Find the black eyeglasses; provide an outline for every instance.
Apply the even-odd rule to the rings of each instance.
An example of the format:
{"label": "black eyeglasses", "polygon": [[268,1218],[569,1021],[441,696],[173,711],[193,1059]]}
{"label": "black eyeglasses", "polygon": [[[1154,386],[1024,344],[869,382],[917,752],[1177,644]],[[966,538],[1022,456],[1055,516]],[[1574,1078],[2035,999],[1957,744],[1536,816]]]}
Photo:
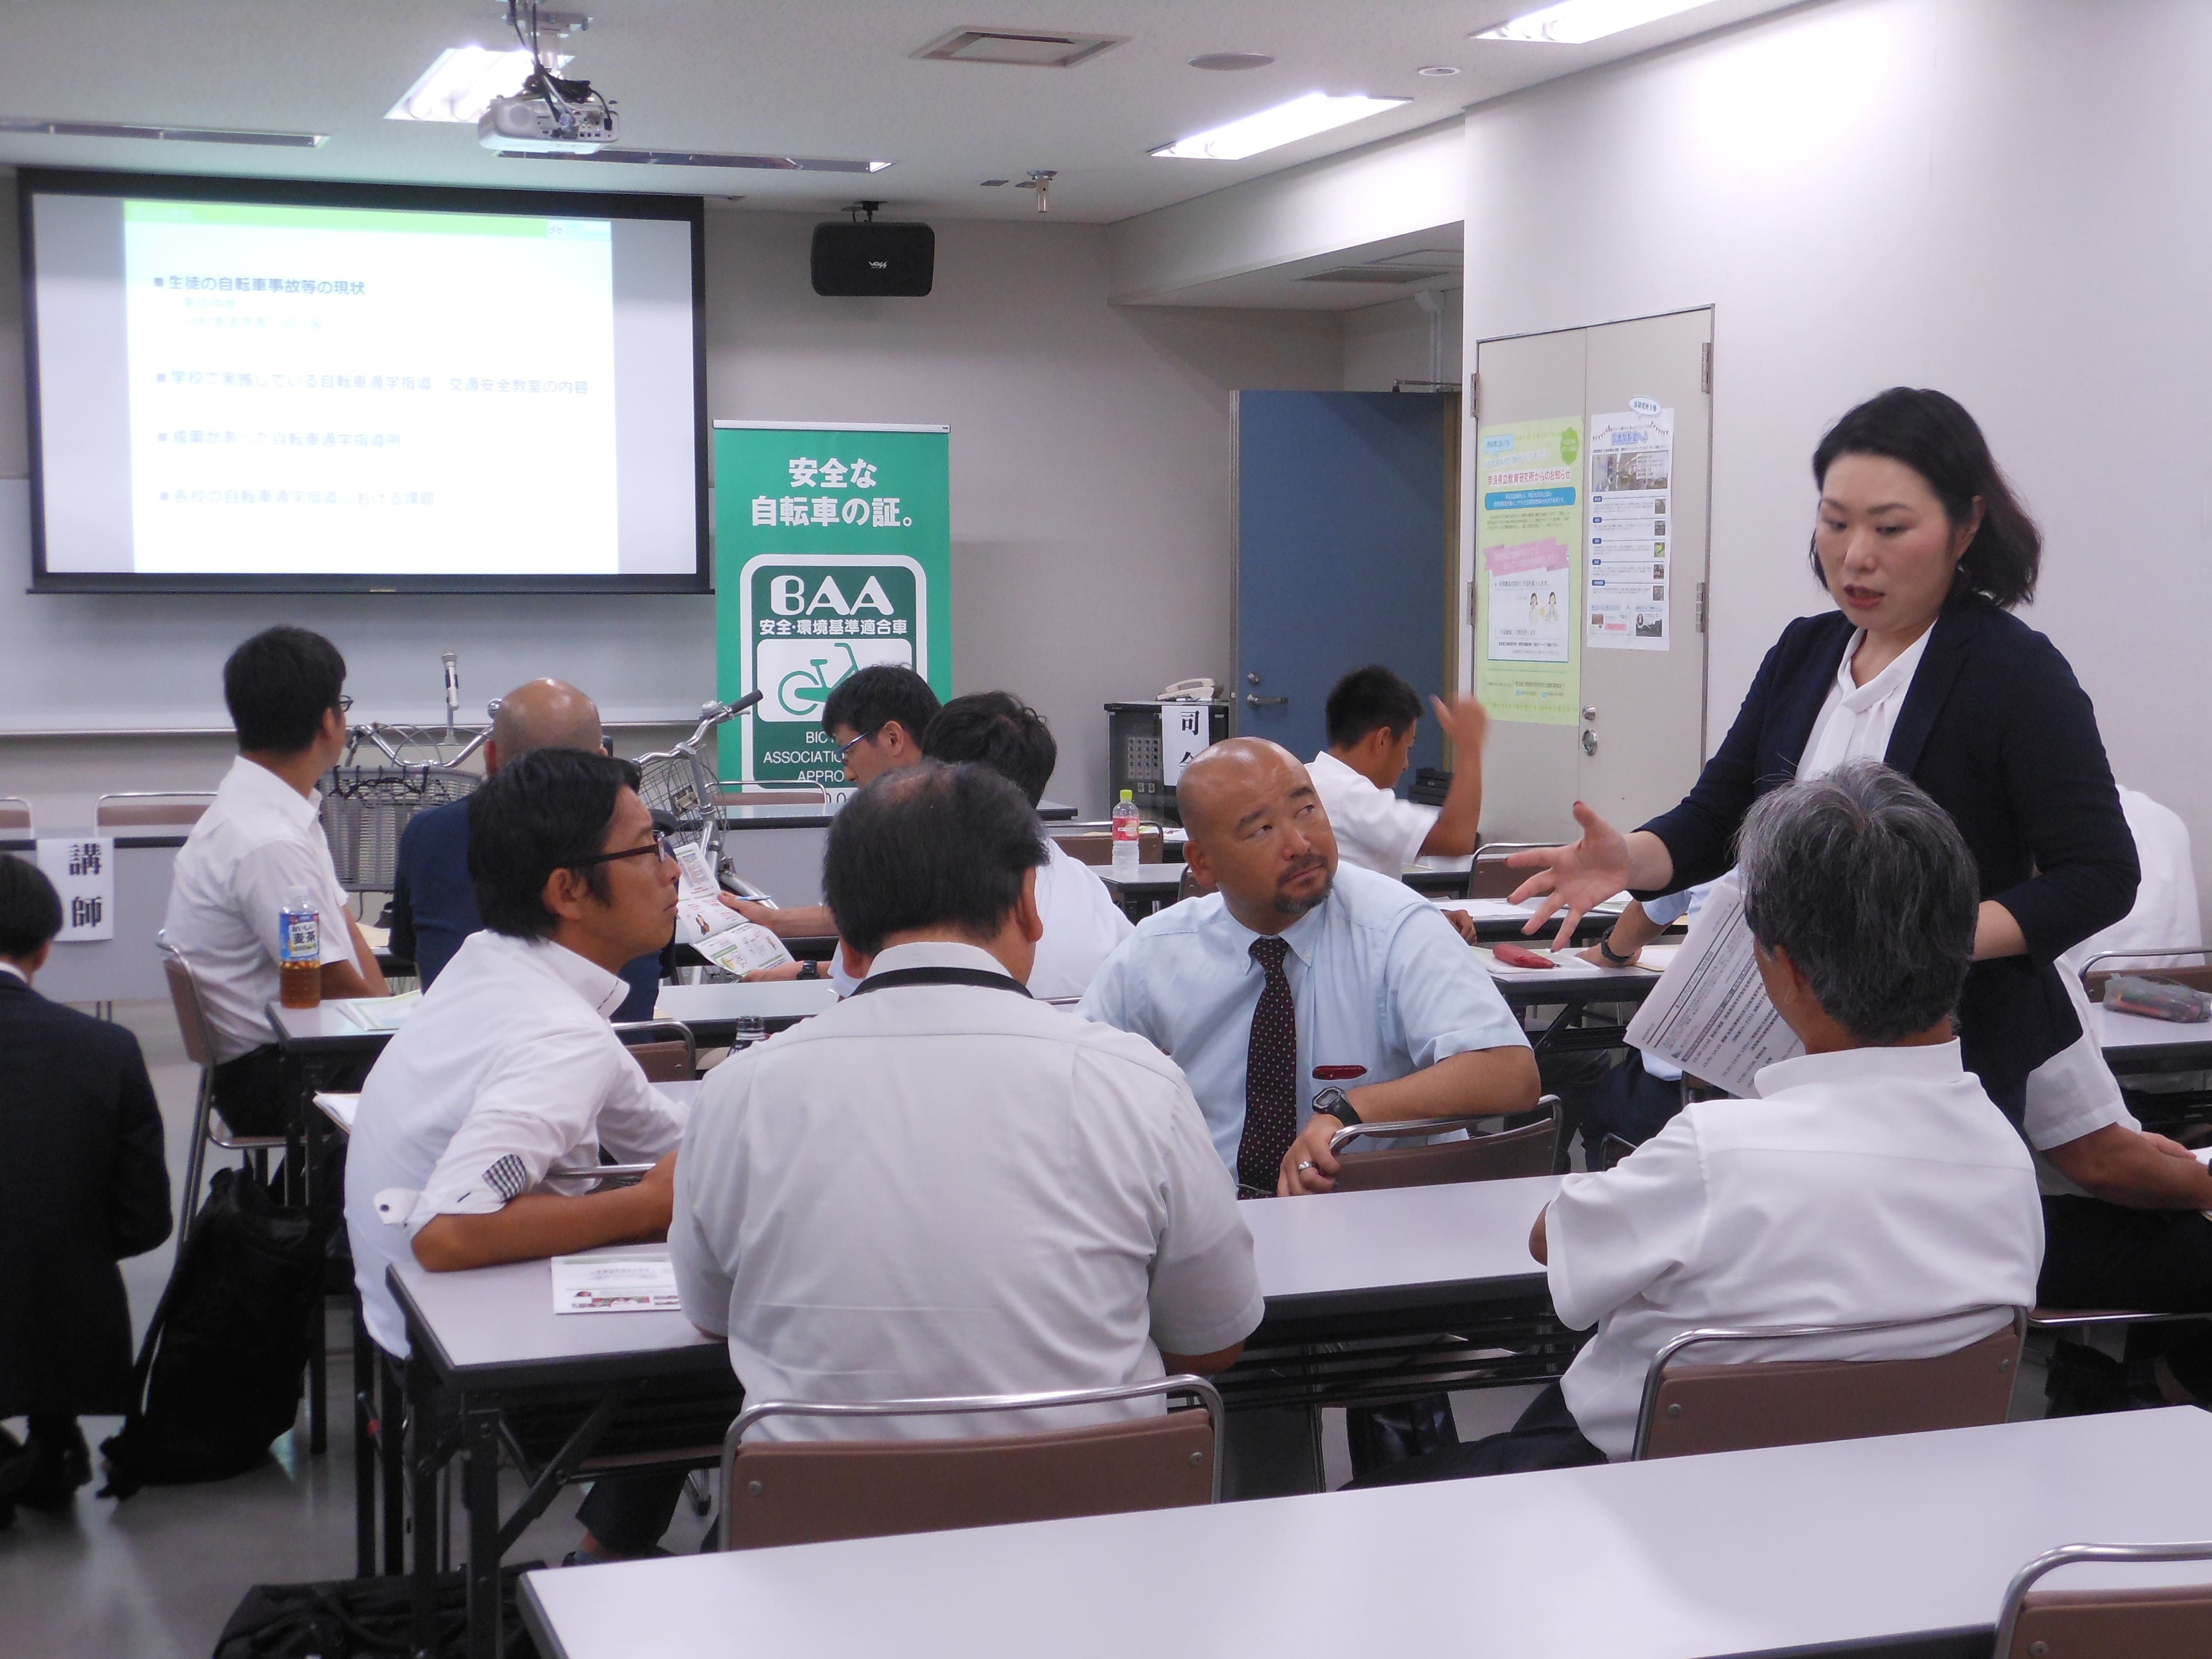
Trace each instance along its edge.
{"label": "black eyeglasses", "polygon": [[602,853],[568,861],[563,867],[580,869],[621,860],[656,854],[660,860],[676,862],[676,854],[670,839],[665,834],[656,833],[649,844],[612,852]]}
{"label": "black eyeglasses", "polygon": [[837,751],[842,763],[848,758],[852,749],[877,734],[882,729],[879,726],[860,733],[847,742],[838,746]]}
{"label": "black eyeglasses", "polygon": [[342,695],[337,701],[336,708],[342,716],[349,713],[353,706],[355,699],[349,695]]}

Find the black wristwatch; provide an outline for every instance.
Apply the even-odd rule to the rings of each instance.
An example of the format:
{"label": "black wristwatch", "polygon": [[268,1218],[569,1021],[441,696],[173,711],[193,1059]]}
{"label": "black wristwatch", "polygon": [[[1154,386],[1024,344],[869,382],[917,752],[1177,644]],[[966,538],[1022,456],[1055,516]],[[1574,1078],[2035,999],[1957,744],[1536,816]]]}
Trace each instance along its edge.
{"label": "black wristwatch", "polygon": [[1598,950],[1607,963],[1616,968],[1625,969],[1633,965],[1638,953],[1632,952],[1626,956],[1620,955],[1612,949],[1609,935],[1598,940]]}
{"label": "black wristwatch", "polygon": [[1359,1114],[1351,1104],[1344,1091],[1340,1088],[1330,1086],[1321,1091],[1314,1097],[1311,1109],[1334,1116],[1346,1127],[1358,1126],[1363,1121]]}
{"label": "black wristwatch", "polygon": [[815,980],[822,977],[822,968],[819,961],[807,960],[800,963],[797,975],[799,980]]}

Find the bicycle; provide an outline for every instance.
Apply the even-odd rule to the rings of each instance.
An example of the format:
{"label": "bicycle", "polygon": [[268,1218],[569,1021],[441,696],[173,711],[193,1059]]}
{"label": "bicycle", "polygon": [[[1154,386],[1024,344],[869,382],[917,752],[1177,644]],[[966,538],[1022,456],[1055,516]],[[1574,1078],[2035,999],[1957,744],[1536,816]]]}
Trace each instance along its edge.
{"label": "bicycle", "polygon": [[831,658],[811,659],[809,670],[794,670],[784,677],[777,689],[778,703],[782,708],[807,712],[818,710],[836,684],[859,670],[858,659],[850,643],[841,640],[834,648],[843,650],[848,660],[847,667],[832,678],[824,677],[823,671]]}

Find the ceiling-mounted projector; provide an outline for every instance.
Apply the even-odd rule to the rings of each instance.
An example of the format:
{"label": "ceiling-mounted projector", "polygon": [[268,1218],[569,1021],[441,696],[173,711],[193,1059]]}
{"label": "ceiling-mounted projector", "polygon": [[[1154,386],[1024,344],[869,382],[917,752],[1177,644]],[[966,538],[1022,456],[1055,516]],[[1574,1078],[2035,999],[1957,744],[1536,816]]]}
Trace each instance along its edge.
{"label": "ceiling-mounted projector", "polygon": [[479,143],[485,148],[499,151],[562,155],[589,155],[616,143],[619,131],[615,107],[590,89],[587,83],[571,82],[567,86],[582,88],[584,97],[565,96],[557,106],[553,99],[526,86],[521,94],[494,99],[478,120]]}

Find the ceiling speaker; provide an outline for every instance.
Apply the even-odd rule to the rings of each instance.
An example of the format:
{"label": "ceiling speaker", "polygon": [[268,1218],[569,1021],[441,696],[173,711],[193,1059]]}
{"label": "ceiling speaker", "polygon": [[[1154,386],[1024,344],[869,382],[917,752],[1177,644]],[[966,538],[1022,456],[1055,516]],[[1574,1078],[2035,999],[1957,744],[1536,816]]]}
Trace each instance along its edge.
{"label": "ceiling speaker", "polygon": [[928,224],[830,222],[817,225],[812,237],[811,268],[813,291],[825,297],[894,296],[919,298],[933,292],[935,233]]}

